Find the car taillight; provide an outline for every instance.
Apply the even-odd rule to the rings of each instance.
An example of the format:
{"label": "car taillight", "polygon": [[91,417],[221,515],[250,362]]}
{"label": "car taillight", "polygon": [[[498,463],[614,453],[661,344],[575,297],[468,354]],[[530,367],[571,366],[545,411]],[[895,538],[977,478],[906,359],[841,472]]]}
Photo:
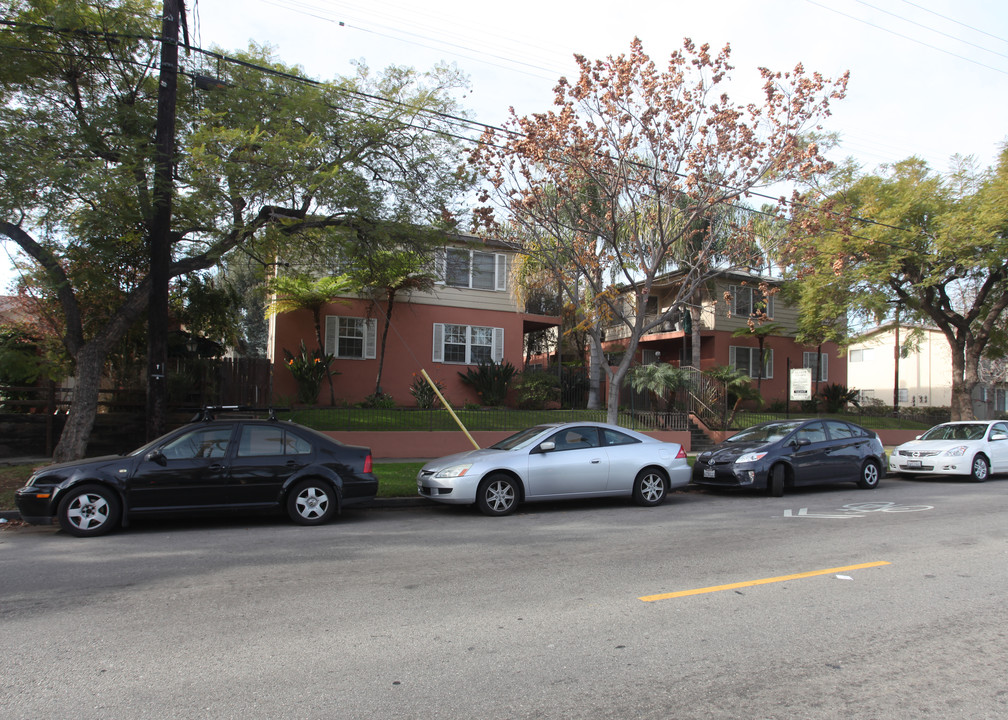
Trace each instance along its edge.
{"label": "car taillight", "polygon": [[372,473],[372,457],[370,453],[368,453],[365,458],[363,472],[366,473]]}
{"label": "car taillight", "polygon": [[680,448],[677,454],[676,459],[683,459],[687,457],[687,455],[681,445]]}

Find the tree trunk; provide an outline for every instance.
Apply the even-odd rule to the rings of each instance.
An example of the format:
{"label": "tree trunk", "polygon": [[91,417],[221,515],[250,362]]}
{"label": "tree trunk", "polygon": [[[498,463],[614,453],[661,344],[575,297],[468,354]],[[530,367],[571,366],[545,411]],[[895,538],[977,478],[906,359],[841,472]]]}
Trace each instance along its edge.
{"label": "tree trunk", "polygon": [[976,382],[975,377],[972,385],[966,381],[966,367],[965,348],[958,344],[951,346],[952,354],[952,377],[951,420],[970,420],[974,419],[973,415],[971,395]]}
{"label": "tree trunk", "polygon": [[[325,355],[325,350],[321,327],[321,317],[320,310],[313,310],[313,314],[317,340],[320,354]],[[326,376],[330,392],[330,398],[331,406],[335,406],[335,400],[334,387],[331,370],[328,366],[326,369]]]}
{"label": "tree trunk", "polygon": [[75,460],[84,457],[97,411],[100,383],[109,348],[107,344],[99,344],[93,341],[84,345],[78,352],[75,369],[75,383],[72,402],[63,431],[53,453],[53,461],[57,463]]}
{"label": "tree trunk", "polygon": [[587,405],[587,409],[601,409],[600,386],[600,380],[605,372],[604,364],[604,355],[601,350],[601,342],[600,337],[596,337],[597,332],[593,331],[589,335],[589,358],[588,371],[589,389]]}
{"label": "tree trunk", "polygon": [[385,327],[384,325],[381,341],[381,345],[378,358],[378,366],[375,390],[376,397],[382,393],[381,384],[383,369],[384,356],[386,351],[387,337],[390,328],[395,298],[395,290],[387,289],[387,304],[385,316]]}
{"label": "tree trunk", "polygon": [[697,370],[701,370],[701,337],[700,326],[701,308],[692,304],[689,309],[691,320],[691,363]]}

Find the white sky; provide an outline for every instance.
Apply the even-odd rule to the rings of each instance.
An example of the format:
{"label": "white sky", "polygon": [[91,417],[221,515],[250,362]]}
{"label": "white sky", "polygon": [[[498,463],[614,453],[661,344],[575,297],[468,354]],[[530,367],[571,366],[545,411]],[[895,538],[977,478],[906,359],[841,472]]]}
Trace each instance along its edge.
{"label": "white sky", "polygon": [[[463,101],[473,120],[500,126],[512,104],[520,115],[549,109],[556,78],[574,74],[573,53],[594,59],[627,51],[633,36],[640,36],[645,50],[661,66],[685,36],[716,49],[731,43],[736,99],[757,99],[759,65],[786,71],[798,64],[832,78],[850,69],[847,99],[835,104],[825,129],[841,134],[842,146],[835,160],[852,155],[868,169],[914,155],[922,156],[936,170],[946,171],[952,154],[973,155],[983,165],[992,165],[1008,134],[1008,3],[995,0],[726,0],[699,4],[696,0],[512,0],[495,4],[454,0],[187,0],[191,42],[206,48],[217,46],[226,52],[245,48],[250,40],[273,45],[281,62],[298,65],[319,81],[355,74],[351,61],[360,58],[375,71],[393,63],[425,70],[441,60],[454,63],[471,78],[472,90]],[[0,254],[0,290],[6,289],[13,277],[5,251]]]}

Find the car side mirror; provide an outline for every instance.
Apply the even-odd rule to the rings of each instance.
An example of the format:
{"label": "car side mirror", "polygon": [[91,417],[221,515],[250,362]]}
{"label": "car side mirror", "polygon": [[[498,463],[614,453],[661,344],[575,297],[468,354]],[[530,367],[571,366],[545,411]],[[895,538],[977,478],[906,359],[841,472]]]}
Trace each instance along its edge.
{"label": "car side mirror", "polygon": [[811,440],[806,437],[802,437],[796,439],[792,441],[792,445],[796,448],[802,447],[806,446],[811,445]]}
{"label": "car side mirror", "polygon": [[166,465],[166,457],[160,449],[156,449],[151,451],[145,456],[145,460],[156,463],[160,465]]}
{"label": "car side mirror", "polygon": [[551,451],[555,449],[556,445],[554,441],[543,441],[538,447],[541,452],[546,452]]}
{"label": "car side mirror", "polygon": [[999,441],[1008,439],[1008,435],[1001,433],[996,433],[991,435],[990,440],[993,441]]}

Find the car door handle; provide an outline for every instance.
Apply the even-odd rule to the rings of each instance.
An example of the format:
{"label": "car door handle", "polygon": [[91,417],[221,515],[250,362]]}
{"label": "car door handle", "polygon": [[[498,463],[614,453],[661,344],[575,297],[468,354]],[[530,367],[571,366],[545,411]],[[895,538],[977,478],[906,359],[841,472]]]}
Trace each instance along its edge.
{"label": "car door handle", "polygon": [[600,464],[601,460],[600,458],[594,458],[589,461],[593,464]]}

